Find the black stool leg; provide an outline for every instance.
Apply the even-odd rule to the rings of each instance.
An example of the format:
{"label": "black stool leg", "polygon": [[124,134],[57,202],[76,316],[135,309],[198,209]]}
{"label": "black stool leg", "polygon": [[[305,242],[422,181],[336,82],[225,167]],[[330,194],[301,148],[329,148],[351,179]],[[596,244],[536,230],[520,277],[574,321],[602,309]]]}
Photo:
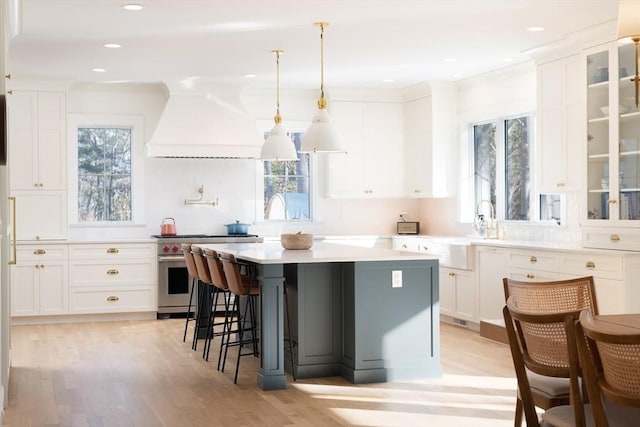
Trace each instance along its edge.
{"label": "black stool leg", "polygon": [[[197,350],[198,331],[200,327],[200,310],[202,310],[202,306],[204,305],[205,293],[203,292],[198,294],[198,310],[195,315],[195,325],[194,329],[192,346],[192,350]],[[197,279],[196,284],[197,287],[200,288],[199,284],[201,280]]]}
{"label": "black stool leg", "polygon": [[191,320],[195,320],[195,309],[194,312],[194,316],[192,319],[190,315],[192,304],[193,299],[194,289],[196,285],[196,278],[191,278],[191,286],[188,309],[186,316],[184,332],[183,338],[183,342],[187,341],[186,340],[186,336],[187,332],[188,324]]}

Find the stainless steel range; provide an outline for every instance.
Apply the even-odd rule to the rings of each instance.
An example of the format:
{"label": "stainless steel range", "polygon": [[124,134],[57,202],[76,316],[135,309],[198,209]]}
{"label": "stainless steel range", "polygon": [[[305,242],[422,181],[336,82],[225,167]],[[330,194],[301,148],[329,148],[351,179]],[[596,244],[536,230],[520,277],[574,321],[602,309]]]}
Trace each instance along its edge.
{"label": "stainless steel range", "polygon": [[[176,316],[183,316],[187,314],[189,303],[190,281],[181,247],[183,243],[199,244],[212,243],[229,243],[242,242],[247,243],[262,242],[263,238],[256,235],[218,235],[193,234],[169,236],[155,235],[151,236],[158,239],[158,318]],[[192,305],[192,310],[196,309]]]}

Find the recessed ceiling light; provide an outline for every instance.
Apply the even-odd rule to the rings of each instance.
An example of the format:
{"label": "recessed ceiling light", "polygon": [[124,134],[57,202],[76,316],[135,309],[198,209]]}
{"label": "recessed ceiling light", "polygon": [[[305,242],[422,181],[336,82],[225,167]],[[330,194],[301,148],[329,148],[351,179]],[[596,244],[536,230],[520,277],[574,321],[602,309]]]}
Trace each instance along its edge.
{"label": "recessed ceiling light", "polygon": [[92,71],[100,73],[105,72],[106,72],[106,69],[102,68],[93,68]]}
{"label": "recessed ceiling light", "polygon": [[255,78],[256,76],[256,74],[247,74],[243,76],[246,78]]}
{"label": "recessed ceiling light", "polygon": [[114,43],[105,43],[103,46],[106,48],[120,48],[121,46],[120,44]]}
{"label": "recessed ceiling light", "polygon": [[513,60],[512,58],[506,57],[508,58],[504,58],[503,61],[506,62],[512,62]]}
{"label": "recessed ceiling light", "polygon": [[448,57],[450,58],[446,58],[445,57],[444,62],[456,62],[457,60],[458,59],[454,58]]}
{"label": "recessed ceiling light", "polygon": [[386,83],[392,83],[395,81],[392,79],[383,79],[383,82]]}
{"label": "recessed ceiling light", "polygon": [[143,6],[139,4],[126,4],[122,6],[123,9],[131,11],[137,11],[143,9]]}
{"label": "recessed ceiling light", "polygon": [[527,28],[527,31],[534,32],[540,32],[545,30],[545,28],[541,26],[535,26]]}

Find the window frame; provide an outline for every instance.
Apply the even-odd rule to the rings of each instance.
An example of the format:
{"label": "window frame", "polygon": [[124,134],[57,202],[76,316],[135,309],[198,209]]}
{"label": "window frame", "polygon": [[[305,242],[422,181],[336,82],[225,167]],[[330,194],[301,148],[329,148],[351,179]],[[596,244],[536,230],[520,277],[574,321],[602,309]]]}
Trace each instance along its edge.
{"label": "window frame", "polygon": [[[264,212],[265,208],[264,201],[264,178],[265,180],[263,160],[258,159],[256,163],[256,216],[257,222],[268,224],[289,223],[293,222],[298,223],[313,223],[316,219],[316,202],[318,194],[318,179],[316,173],[316,156],[306,153],[300,153],[309,157],[309,218],[310,219],[266,219]],[[288,133],[300,133],[304,134],[310,125],[310,122],[304,121],[283,121],[283,126]],[[274,126],[273,120],[256,120],[257,126],[261,134],[268,134]]]}
{"label": "window frame", "polygon": [[[144,225],[144,119],[141,115],[81,114],[69,114],[67,127],[68,181],[68,222],[70,226],[77,227],[130,226]],[[86,127],[105,128],[131,128],[131,181],[132,219],[128,221],[110,221],[78,222],[78,129]]]}

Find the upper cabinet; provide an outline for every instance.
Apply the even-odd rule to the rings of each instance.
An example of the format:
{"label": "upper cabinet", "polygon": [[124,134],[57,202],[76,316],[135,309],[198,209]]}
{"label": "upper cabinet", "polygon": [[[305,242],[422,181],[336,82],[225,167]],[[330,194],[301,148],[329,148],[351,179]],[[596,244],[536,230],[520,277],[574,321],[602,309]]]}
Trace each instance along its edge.
{"label": "upper cabinet", "polygon": [[537,183],[539,193],[553,193],[579,190],[582,186],[582,166],[574,160],[576,153],[582,152],[580,144],[585,140],[584,129],[584,83],[583,60],[581,55],[574,55],[569,57],[541,64],[537,68],[537,121],[538,127],[537,160]]}
{"label": "upper cabinet", "polygon": [[457,132],[456,121],[456,93],[454,84],[446,83],[430,84],[430,94],[415,98],[407,102],[405,108],[406,132],[406,173],[405,194],[410,197],[450,197],[456,194],[456,158],[458,143],[456,139]]}
{"label": "upper cabinet", "polygon": [[404,193],[404,106],[402,102],[340,101],[331,102],[331,114],[341,135],[347,146],[347,154],[331,154],[329,161],[329,175],[328,196],[338,198],[390,198],[403,197]]}
{"label": "upper cabinet", "polygon": [[66,100],[64,92],[36,92],[14,91],[8,98],[10,147],[9,154],[10,164],[21,166],[10,168],[10,186],[12,190],[61,190],[66,189],[66,141],[65,137],[66,115]]}
{"label": "upper cabinet", "polygon": [[588,52],[586,56],[587,78],[587,134],[586,141],[588,158],[587,167],[587,208],[586,217],[592,225],[600,223],[622,225],[632,220],[640,220],[640,109],[635,105],[634,88],[630,75],[635,71],[634,62],[634,50],[632,44],[621,45],[614,43],[605,48],[595,51]]}

